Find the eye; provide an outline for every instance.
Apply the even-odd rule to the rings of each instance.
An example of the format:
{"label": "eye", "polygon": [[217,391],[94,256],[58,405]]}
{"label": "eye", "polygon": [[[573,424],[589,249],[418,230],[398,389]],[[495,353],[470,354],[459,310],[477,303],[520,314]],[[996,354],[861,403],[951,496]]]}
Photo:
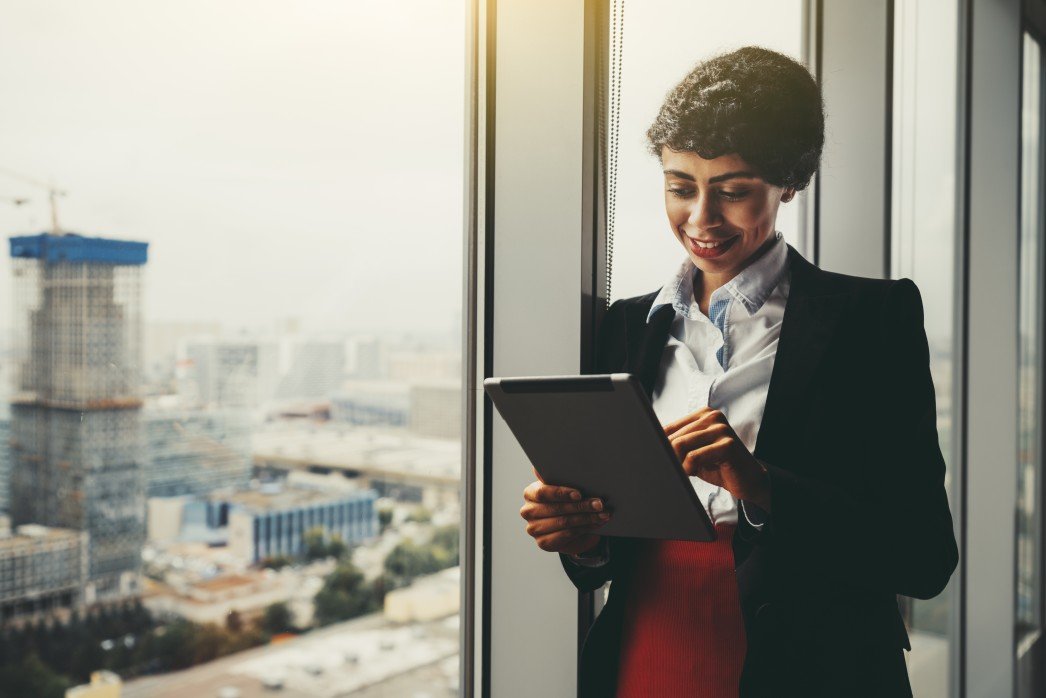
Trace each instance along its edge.
{"label": "eye", "polygon": [[692,194],[692,190],[683,188],[671,188],[671,187],[666,190],[671,193],[678,198],[684,198]]}
{"label": "eye", "polygon": [[720,189],[719,193],[723,198],[732,201],[736,201],[744,198],[750,192],[747,190],[724,190]]}

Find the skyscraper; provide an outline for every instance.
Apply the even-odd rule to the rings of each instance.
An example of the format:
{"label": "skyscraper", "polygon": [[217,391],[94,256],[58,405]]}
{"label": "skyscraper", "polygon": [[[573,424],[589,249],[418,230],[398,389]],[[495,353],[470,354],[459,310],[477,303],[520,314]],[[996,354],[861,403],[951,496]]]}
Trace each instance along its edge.
{"label": "skyscraper", "polygon": [[147,260],[147,243],[46,233],[10,238],[15,294],[15,379],[11,402],[10,447],[10,511],[13,524],[39,524],[87,532],[88,540],[86,602],[136,593],[145,528],[140,382],[141,326],[141,270]]}

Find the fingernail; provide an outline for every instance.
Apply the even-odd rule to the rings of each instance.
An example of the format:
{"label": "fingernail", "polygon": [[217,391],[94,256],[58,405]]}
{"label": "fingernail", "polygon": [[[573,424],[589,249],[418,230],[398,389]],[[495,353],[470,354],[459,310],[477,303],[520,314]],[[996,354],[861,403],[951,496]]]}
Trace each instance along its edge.
{"label": "fingernail", "polygon": [[591,500],[591,505],[593,509],[599,511],[603,509],[603,505],[602,501],[598,499]]}
{"label": "fingernail", "polygon": [[580,500],[581,496],[580,492],[576,491],[571,491],[570,496],[572,500]]}
{"label": "fingernail", "polygon": [[603,512],[605,513],[599,513],[598,518],[602,520],[606,520],[610,518],[610,514],[607,512]]}

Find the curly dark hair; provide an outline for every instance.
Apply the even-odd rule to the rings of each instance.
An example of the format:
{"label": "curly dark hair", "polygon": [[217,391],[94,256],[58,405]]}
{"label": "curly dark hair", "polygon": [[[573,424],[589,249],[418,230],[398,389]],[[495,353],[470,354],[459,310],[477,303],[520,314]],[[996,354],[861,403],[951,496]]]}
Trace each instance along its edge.
{"label": "curly dark hair", "polygon": [[734,152],[758,170],[761,177],[771,184],[800,190],[806,187],[818,166],[824,141],[824,111],[820,89],[808,70],[800,63],[781,53],[757,46],[748,46],[701,61],[668,93],[657,117],[646,133],[650,152],[660,159],[662,146],[678,151],[692,151],[707,160]]}

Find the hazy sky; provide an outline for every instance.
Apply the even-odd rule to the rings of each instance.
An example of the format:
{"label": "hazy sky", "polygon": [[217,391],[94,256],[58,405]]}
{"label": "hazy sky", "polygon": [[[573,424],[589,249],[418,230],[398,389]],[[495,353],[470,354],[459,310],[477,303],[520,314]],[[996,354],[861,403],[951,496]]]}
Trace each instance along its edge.
{"label": "hazy sky", "polygon": [[[6,235],[44,230],[49,220],[44,192],[5,175],[4,170],[54,181],[69,193],[60,203],[63,228],[86,234],[142,240],[151,243],[145,295],[145,320],[218,320],[230,326],[266,324],[299,315],[310,329],[449,329],[460,319],[465,78],[465,0],[183,0],[175,4],[121,0],[2,0],[0,44],[0,232]],[[644,134],[667,92],[699,59],[752,42],[799,56],[801,46],[802,1],[645,0],[628,5],[620,124],[613,298],[644,293],[659,287],[685,253],[666,226],[659,164],[645,152]],[[954,102],[947,61],[954,52],[920,35],[920,56],[905,60],[903,85],[916,84],[919,106],[895,132],[919,145],[904,150],[906,192],[896,248],[907,255],[901,274],[913,276],[924,292],[931,334],[950,336],[951,282],[938,276],[952,244],[947,159],[949,111]],[[797,245],[798,206],[782,206],[777,227]],[[0,290],[10,282],[6,241],[0,260]],[[31,195],[33,203],[16,209],[2,198]],[[9,303],[0,302],[0,323],[8,325]],[[832,107],[828,104],[827,136],[832,138]],[[897,105],[912,104],[903,93]]]}
{"label": "hazy sky", "polygon": [[[0,33],[0,169],[55,182],[69,193],[60,203],[60,222],[67,231],[150,242],[144,306],[146,320],[218,320],[231,325],[264,324],[295,314],[314,328],[415,326],[424,329],[450,329],[461,300],[463,118],[465,86],[464,0],[233,0],[162,3],[121,0],[5,0]],[[0,200],[4,249],[0,259],[0,289],[10,287],[7,237],[49,228],[46,193],[0,172],[0,197],[30,196],[33,203],[17,208]],[[0,319],[9,324],[10,303],[0,303]]]}

